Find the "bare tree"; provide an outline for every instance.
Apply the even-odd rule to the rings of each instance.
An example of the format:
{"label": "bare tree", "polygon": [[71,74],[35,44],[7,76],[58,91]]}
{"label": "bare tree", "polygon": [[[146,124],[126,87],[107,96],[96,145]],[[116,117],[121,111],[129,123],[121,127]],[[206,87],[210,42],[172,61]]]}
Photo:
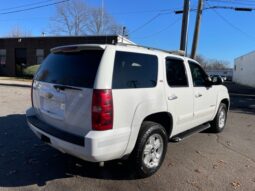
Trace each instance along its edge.
{"label": "bare tree", "polygon": [[58,4],[56,8],[56,14],[51,20],[51,27],[50,25],[51,30],[50,32],[54,34],[61,35],[66,34],[71,36],[72,35],[76,36],[84,34],[86,34],[86,29],[89,12],[89,9],[87,5],[81,0],[73,0],[62,4]]}
{"label": "bare tree", "polygon": [[199,62],[203,68],[207,70],[224,69],[229,68],[229,62],[223,60],[213,59],[208,59],[201,55],[197,55],[195,59],[195,60]]}
{"label": "bare tree", "polygon": [[224,69],[229,68],[229,62],[222,60],[213,59],[208,61],[207,69]]}
{"label": "bare tree", "polygon": [[57,5],[56,11],[56,15],[51,19],[51,23],[50,27],[51,29],[50,33],[58,35],[68,35],[72,36],[85,35],[95,35],[118,34],[122,34],[122,26],[116,23],[112,16],[103,9],[101,8],[96,8],[87,6],[84,1],[80,0],[73,0],[71,1]]}
{"label": "bare tree", "polygon": [[196,55],[195,60],[200,63],[200,64],[203,68],[207,68],[206,67],[208,63],[208,60],[204,57],[201,55]]}
{"label": "bare tree", "polygon": [[122,32],[122,26],[116,23],[112,16],[107,12],[101,8],[91,8],[90,15],[88,22],[88,26],[87,29],[89,34],[97,35],[114,34],[121,34]]}
{"label": "bare tree", "polygon": [[17,26],[19,25],[15,26],[12,28],[11,29],[8,33],[7,36],[10,37],[23,37],[32,36],[32,33],[29,31],[23,29],[19,26]]}

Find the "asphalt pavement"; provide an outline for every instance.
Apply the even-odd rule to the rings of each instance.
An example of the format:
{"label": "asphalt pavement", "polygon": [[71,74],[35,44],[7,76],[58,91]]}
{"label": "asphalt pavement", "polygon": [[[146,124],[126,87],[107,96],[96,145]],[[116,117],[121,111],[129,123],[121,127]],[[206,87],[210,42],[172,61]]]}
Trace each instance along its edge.
{"label": "asphalt pavement", "polygon": [[[83,161],[71,156],[63,154],[38,140],[28,127],[26,123],[25,110],[31,105],[30,98],[30,89],[25,87],[15,87],[7,85],[0,85],[0,190],[19,190],[23,191],[28,190],[83,190],[108,191],[123,190],[144,190],[148,191],[163,190],[204,190],[208,191],[213,190],[242,190],[255,191],[255,151],[254,147],[255,143],[255,112],[253,107],[255,104],[255,100],[250,93],[244,96],[231,96],[232,101],[236,99],[231,105],[231,110],[228,115],[227,127],[221,134],[199,133],[191,136],[178,143],[169,143],[165,160],[160,170],[154,175],[148,178],[142,179],[138,179],[133,175],[132,166],[124,164],[120,161],[116,161],[106,162],[104,167],[99,167],[98,163],[91,163]],[[238,89],[238,85],[232,85]]]}

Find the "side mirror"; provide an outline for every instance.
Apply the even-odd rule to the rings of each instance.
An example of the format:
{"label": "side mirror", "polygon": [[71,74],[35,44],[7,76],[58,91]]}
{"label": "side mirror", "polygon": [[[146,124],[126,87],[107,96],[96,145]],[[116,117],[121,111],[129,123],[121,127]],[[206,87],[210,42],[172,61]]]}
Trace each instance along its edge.
{"label": "side mirror", "polygon": [[212,79],[213,86],[214,85],[219,85],[223,84],[223,79],[221,77],[217,76],[213,76]]}
{"label": "side mirror", "polygon": [[206,87],[211,87],[213,84],[211,77],[208,76],[206,79],[206,85],[205,83]]}

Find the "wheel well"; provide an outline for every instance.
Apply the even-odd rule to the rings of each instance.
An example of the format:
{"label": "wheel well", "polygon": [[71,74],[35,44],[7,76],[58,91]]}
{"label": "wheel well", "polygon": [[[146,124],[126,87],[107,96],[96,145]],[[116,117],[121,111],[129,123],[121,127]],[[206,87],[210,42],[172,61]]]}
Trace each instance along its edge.
{"label": "wheel well", "polygon": [[227,109],[229,109],[229,100],[228,99],[224,99],[220,102],[223,103],[226,105]]}
{"label": "wheel well", "polygon": [[161,124],[165,129],[168,135],[168,137],[170,137],[172,130],[173,121],[172,116],[170,113],[166,112],[158,112],[160,113],[155,113],[150,115],[146,117],[143,121],[151,121]]}

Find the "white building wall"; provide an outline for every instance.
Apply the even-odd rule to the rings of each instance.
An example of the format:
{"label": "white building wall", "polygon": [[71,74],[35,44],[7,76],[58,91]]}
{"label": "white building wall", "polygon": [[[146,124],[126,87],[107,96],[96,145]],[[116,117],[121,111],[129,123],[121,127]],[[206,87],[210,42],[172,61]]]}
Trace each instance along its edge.
{"label": "white building wall", "polygon": [[233,77],[233,81],[237,83],[253,87],[255,87],[255,51],[253,52],[252,52],[243,56],[236,58],[234,62],[235,63]]}

